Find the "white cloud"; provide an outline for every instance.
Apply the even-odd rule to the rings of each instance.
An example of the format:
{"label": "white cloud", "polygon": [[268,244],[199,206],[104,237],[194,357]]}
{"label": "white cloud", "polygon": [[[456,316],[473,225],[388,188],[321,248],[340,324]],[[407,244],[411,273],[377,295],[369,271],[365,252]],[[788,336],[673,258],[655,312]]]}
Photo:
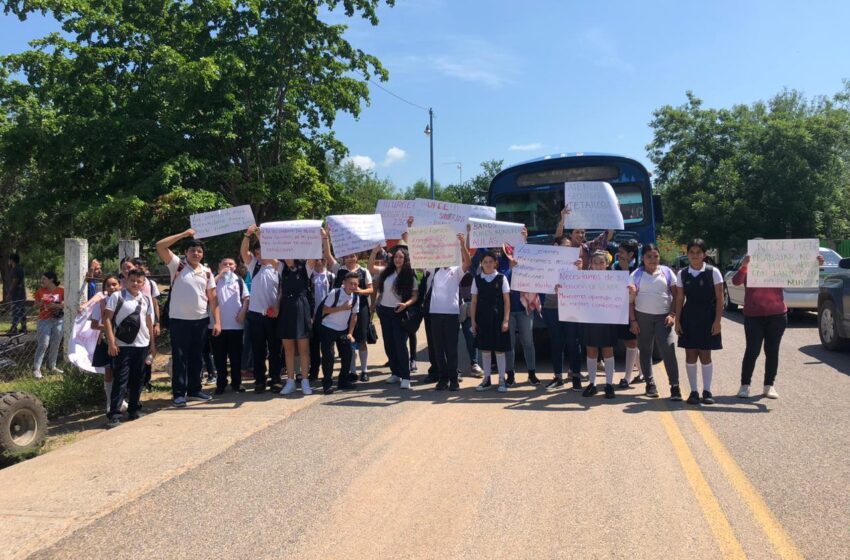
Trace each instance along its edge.
{"label": "white cloud", "polygon": [[534,143],[524,144],[514,144],[508,147],[508,151],[535,151],[543,149],[543,144],[539,142]]}
{"label": "white cloud", "polygon": [[400,148],[393,146],[387,150],[383,166],[386,167],[402,161],[406,159],[407,155],[406,151]]}
{"label": "white cloud", "polygon": [[611,69],[631,74],[635,74],[635,68],[632,64],[625,60],[621,54],[614,36],[598,28],[590,28],[583,32],[579,37],[579,48],[583,55],[599,67]]}
{"label": "white cloud", "polygon": [[515,82],[520,75],[523,62],[521,58],[497,45],[485,40],[469,37],[446,37],[441,40],[440,45],[451,45],[450,48],[429,56],[403,55],[388,58],[387,63],[393,70],[423,76],[423,66],[440,74],[465,81],[478,83],[495,89]]}
{"label": "white cloud", "polygon": [[356,155],[349,158],[348,159],[352,164],[362,170],[367,171],[372,170],[377,166],[374,160],[368,156],[360,155]]}

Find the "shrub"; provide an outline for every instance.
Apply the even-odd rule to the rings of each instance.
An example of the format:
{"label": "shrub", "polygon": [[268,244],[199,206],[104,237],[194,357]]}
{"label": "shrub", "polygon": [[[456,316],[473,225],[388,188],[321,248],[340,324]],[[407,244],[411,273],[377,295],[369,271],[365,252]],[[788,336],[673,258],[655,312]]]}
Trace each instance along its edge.
{"label": "shrub", "polygon": [[32,394],[39,398],[47,410],[50,419],[67,415],[99,405],[103,406],[104,397],[103,386],[103,376],[84,373],[66,364],[68,371],[60,375],[49,375],[40,380],[33,377],[21,377],[7,383],[0,383],[0,392],[18,391]]}

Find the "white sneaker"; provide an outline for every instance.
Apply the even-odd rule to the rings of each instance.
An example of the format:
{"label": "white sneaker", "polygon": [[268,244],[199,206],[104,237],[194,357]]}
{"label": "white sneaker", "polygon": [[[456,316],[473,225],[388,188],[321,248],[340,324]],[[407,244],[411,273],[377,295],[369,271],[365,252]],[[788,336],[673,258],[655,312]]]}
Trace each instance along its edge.
{"label": "white sneaker", "polygon": [[411,383],[409,379],[402,379],[400,383],[400,389],[404,389],[409,390],[411,387]]}
{"label": "white sneaker", "polygon": [[500,382],[497,391],[501,393],[506,393],[507,391],[507,387],[505,383],[504,382]]}
{"label": "white sneaker", "polygon": [[778,399],[779,397],[778,393],[777,392],[772,385],[765,385],[763,395],[768,398],[773,399]]}
{"label": "white sneaker", "polygon": [[302,387],[302,393],[305,395],[312,395],[313,391],[311,387],[308,379],[304,378],[301,383]]}
{"label": "white sneaker", "polygon": [[741,386],[737,394],[737,397],[742,398],[748,398],[750,395],[750,386],[748,385],[741,385]]}
{"label": "white sneaker", "polygon": [[285,385],[278,394],[283,395],[288,395],[294,393],[296,389],[294,380],[288,379]]}
{"label": "white sneaker", "polygon": [[51,369],[51,373],[56,374],[60,374],[64,373],[63,370],[55,366],[52,368]]}
{"label": "white sneaker", "polygon": [[483,377],[483,369],[476,363],[471,365],[471,370],[473,377],[479,377],[477,378]]}
{"label": "white sneaker", "polygon": [[126,400],[125,400],[122,402],[121,409],[122,414],[128,410],[128,404]]}
{"label": "white sneaker", "polygon": [[384,381],[387,383],[393,384],[394,383],[398,383],[401,379],[397,376],[395,375],[391,375]]}
{"label": "white sneaker", "polygon": [[42,373],[41,372],[39,369],[37,369],[33,371],[34,377],[37,379],[42,379],[43,377]]}

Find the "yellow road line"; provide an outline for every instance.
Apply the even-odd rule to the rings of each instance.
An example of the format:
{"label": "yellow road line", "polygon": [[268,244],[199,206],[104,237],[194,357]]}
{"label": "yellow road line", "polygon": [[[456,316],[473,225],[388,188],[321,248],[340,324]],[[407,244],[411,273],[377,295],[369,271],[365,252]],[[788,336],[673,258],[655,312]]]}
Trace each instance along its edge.
{"label": "yellow road line", "polygon": [[800,559],[804,557],[743,471],[737,464],[700,411],[688,411],[688,416],[698,432],[706,443],[728,479],[747,505],[758,523],[780,557],[784,559]]}
{"label": "yellow road line", "polygon": [[720,548],[723,558],[746,559],[746,555],[718,501],[705,478],[696,460],[670,412],[661,412],[661,420],[698,502]]}

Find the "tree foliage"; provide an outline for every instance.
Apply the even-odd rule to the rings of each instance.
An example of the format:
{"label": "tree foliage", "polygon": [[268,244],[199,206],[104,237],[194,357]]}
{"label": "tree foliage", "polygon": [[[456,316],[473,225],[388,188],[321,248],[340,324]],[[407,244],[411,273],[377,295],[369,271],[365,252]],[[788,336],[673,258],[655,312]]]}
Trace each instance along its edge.
{"label": "tree foliage", "polygon": [[[435,198],[442,201],[481,205],[486,205],[490,182],[501,171],[503,164],[503,160],[488,160],[481,163],[481,171],[470,179],[458,184],[451,184],[444,187],[435,181]],[[431,198],[430,184],[423,180],[419,180],[406,190],[403,195],[404,199]]]}

